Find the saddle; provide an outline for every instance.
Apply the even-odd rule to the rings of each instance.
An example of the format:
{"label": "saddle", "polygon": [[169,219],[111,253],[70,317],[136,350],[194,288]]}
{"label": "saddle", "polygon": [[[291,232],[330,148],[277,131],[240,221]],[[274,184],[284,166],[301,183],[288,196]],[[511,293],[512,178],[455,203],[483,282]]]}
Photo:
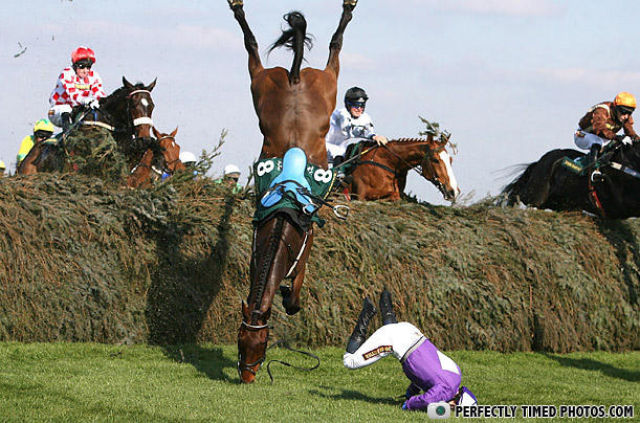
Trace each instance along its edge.
{"label": "saddle", "polygon": [[280,202],[284,197],[288,195],[300,205],[304,214],[311,215],[320,207],[314,203],[310,197],[311,187],[305,176],[305,172],[307,167],[307,158],[305,152],[297,146],[288,150],[283,157],[282,166],[282,171],[271,183],[268,190],[263,196],[260,202],[263,207],[268,208]]}
{"label": "saddle", "polygon": [[256,210],[254,214],[254,223],[261,222],[273,215],[276,211],[288,213],[302,227],[308,227],[311,222],[315,222],[321,227],[326,222],[317,215],[317,211],[324,205],[331,207],[337,218],[345,220],[349,211],[347,206],[341,205],[331,205],[326,200],[334,185],[335,175],[332,170],[326,170],[313,164],[308,163],[306,155],[302,149],[295,147],[287,151],[282,159],[278,157],[262,159],[254,164],[255,185],[257,195]]}

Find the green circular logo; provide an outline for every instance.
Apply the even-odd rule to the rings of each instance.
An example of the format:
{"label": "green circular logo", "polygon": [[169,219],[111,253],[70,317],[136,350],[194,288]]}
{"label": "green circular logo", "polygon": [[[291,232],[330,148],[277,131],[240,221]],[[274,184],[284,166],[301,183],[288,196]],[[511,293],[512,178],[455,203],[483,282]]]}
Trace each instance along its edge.
{"label": "green circular logo", "polygon": [[436,413],[438,416],[442,416],[445,415],[446,411],[445,407],[441,405],[437,407],[436,408]]}

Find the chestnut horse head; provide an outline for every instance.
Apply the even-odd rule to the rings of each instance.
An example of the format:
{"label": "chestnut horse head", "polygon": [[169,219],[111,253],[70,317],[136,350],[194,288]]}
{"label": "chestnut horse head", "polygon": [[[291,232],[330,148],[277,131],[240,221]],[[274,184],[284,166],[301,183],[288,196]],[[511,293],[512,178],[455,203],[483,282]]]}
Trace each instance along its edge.
{"label": "chestnut horse head", "polygon": [[[309,163],[327,169],[327,158],[325,136],[328,131],[330,116],[335,107],[339,69],[339,54],[342,47],[343,35],[358,0],[343,0],[343,9],[339,23],[330,43],[328,62],[323,70],[310,68],[300,69],[305,46],[312,46],[306,31],[307,22],[300,12],[291,12],[284,16],[289,26],[271,48],[287,46],[295,53],[290,71],[281,67],[265,69],[261,63],[257,42],[246,21],[242,0],[227,0],[243,32],[245,48],[248,54],[248,64],[253,102],[263,137],[260,159],[282,157],[293,147],[298,147],[304,151]],[[269,330],[267,323],[276,289],[284,279],[291,279],[291,286],[279,286],[287,314],[295,314],[300,308],[300,290],[303,282],[305,267],[312,243],[312,225],[301,225],[299,220],[285,213],[277,213],[256,223],[255,228],[251,262],[251,288],[247,303],[243,305],[243,321],[238,334],[239,359],[238,364],[241,381],[245,383],[253,382],[255,374],[264,359]],[[292,212],[301,216],[302,210]]]}
{"label": "chestnut horse head", "polygon": [[179,159],[180,147],[174,140],[178,130],[177,128],[170,134],[158,132],[154,126],[153,131],[155,138],[149,138],[147,144],[142,146],[141,156],[138,162],[131,168],[130,173],[127,179],[127,185],[134,188],[139,187],[148,183],[153,179],[157,179],[163,175],[173,175],[176,171],[185,169],[185,167]]}
{"label": "chestnut horse head", "polygon": [[453,201],[460,192],[451,165],[452,160],[445,148],[447,141],[435,140],[430,135],[427,139],[417,138],[403,138],[389,141],[384,147],[378,147],[371,143],[364,143],[363,152],[355,163],[356,167],[352,172],[352,179],[350,190],[353,196],[360,200],[373,200],[386,199],[395,201],[400,199],[406,183],[407,173],[412,169],[421,168],[420,174],[435,185],[441,192],[445,199]]}
{"label": "chestnut horse head", "polygon": [[443,136],[436,140],[430,135],[427,140],[429,144],[429,148],[421,163],[421,175],[435,185],[441,192],[445,200],[454,201],[461,192],[454,173],[452,167],[453,158],[449,155],[446,146],[449,141],[449,136]]}

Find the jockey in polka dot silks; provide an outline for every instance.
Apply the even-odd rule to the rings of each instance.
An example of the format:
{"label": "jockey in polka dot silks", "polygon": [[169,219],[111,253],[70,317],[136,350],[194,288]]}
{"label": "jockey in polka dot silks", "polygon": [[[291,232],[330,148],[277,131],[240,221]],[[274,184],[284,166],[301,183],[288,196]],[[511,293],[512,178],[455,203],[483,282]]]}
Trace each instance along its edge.
{"label": "jockey in polka dot silks", "polygon": [[99,108],[98,100],[106,96],[103,87],[102,79],[97,72],[91,69],[96,60],[95,55],[92,49],[85,47],[79,47],[71,54],[72,62],[72,66],[65,68],[59,76],[55,87],[50,97],[49,102],[52,107],[49,111],[49,118],[56,126],[61,127],[66,130],[70,122],[72,108],[79,105],[90,106],[93,108]]}
{"label": "jockey in polka dot silks", "polygon": [[379,303],[384,324],[365,341],[366,333],[369,321],[376,313],[375,307],[367,297],[364,301],[364,306],[354,330],[349,340],[343,359],[344,366],[350,369],[358,369],[372,364],[389,354],[400,360],[404,372],[411,382],[405,394],[407,399],[401,407],[406,410],[426,410],[430,403],[441,402],[449,402],[451,406],[458,405],[464,406],[477,404],[476,398],[470,390],[461,384],[461,372],[459,366],[450,358],[439,350],[413,325],[407,322],[398,322],[393,311],[390,293],[385,289],[381,295]]}

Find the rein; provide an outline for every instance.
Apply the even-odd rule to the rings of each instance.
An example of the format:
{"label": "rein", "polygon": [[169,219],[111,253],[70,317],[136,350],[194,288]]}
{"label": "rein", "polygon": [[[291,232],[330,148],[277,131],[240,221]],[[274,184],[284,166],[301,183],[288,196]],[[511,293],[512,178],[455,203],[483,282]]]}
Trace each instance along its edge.
{"label": "rein", "polygon": [[274,379],[270,369],[270,365],[275,362],[294,369],[308,372],[317,369],[320,365],[320,358],[312,353],[311,352],[295,349],[290,346],[286,340],[278,340],[267,348],[268,350],[276,346],[280,346],[280,347],[288,350],[294,352],[310,357],[316,360],[316,364],[314,366],[307,368],[293,365],[285,361],[276,359],[271,359],[267,364],[267,372],[273,385]]}

